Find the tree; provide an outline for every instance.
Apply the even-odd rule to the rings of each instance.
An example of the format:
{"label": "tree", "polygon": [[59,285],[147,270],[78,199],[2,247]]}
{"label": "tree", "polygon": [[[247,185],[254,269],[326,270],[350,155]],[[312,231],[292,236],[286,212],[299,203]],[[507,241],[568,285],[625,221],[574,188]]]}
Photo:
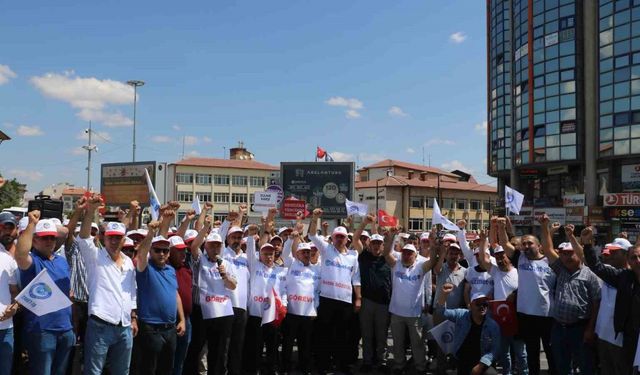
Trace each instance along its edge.
{"label": "tree", "polygon": [[15,178],[11,180],[5,180],[3,185],[0,188],[0,209],[2,209],[14,206],[19,206],[21,200],[24,193],[24,185],[19,183]]}

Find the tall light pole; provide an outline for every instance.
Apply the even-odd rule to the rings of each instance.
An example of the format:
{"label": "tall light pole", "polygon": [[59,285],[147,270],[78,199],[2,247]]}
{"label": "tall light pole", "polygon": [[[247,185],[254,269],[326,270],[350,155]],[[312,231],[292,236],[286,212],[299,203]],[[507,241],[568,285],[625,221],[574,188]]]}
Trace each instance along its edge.
{"label": "tall light pole", "polygon": [[136,115],[137,93],[137,87],[143,86],[146,82],[139,80],[130,80],[126,83],[134,87],[134,102],[133,125],[133,140],[132,161],[135,162],[136,160]]}
{"label": "tall light pole", "polygon": [[92,151],[96,151],[97,153],[97,147],[96,145],[92,145],[91,141],[92,137],[92,125],[90,121],[89,124],[89,128],[84,131],[88,134],[88,144],[84,146],[82,146],[82,148],[88,151],[88,162],[86,170],[87,170],[87,184],[86,191],[91,191],[90,183],[91,179],[91,155]]}

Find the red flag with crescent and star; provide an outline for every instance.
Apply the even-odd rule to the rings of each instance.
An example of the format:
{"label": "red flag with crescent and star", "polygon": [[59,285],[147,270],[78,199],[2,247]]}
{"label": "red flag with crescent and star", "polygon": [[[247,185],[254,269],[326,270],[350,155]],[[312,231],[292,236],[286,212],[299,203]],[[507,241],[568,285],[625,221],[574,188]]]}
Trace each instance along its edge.
{"label": "red flag with crescent and star", "polygon": [[501,301],[495,300],[489,302],[492,317],[500,327],[502,335],[508,337],[514,336],[518,331],[518,325],[515,306],[512,302],[503,300]]}
{"label": "red flag with crescent and star", "polygon": [[380,226],[387,227],[396,227],[398,223],[398,219],[394,216],[390,215],[383,210],[381,209],[379,210],[378,211],[378,222]]}
{"label": "red flag with crescent and star", "polygon": [[326,151],[322,148],[318,146],[317,145],[316,157],[319,159],[325,158],[326,154]]}

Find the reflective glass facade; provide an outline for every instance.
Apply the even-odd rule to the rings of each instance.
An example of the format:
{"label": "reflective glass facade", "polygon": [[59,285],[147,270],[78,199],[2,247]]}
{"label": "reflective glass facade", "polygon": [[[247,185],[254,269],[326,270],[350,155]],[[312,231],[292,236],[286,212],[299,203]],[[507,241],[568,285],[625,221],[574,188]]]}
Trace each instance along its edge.
{"label": "reflective glass facade", "polygon": [[489,28],[488,35],[489,41],[488,45],[489,97],[488,127],[490,134],[490,144],[489,163],[490,173],[495,173],[499,171],[510,170],[512,161],[511,145],[512,141],[512,114],[511,91],[512,55],[511,44],[511,11],[509,7],[509,1],[497,0],[491,0],[487,2]]}
{"label": "reflective glass facade", "polygon": [[599,156],[604,157],[640,154],[640,0],[599,0],[599,15],[598,19],[599,47]]}

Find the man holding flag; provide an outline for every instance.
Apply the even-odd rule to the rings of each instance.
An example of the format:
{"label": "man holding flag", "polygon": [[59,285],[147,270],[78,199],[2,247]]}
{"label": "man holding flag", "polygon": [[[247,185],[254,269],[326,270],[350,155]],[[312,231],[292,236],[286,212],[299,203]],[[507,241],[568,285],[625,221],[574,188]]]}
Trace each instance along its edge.
{"label": "man holding flag", "polygon": [[[70,281],[70,270],[66,260],[62,257],[54,254],[58,232],[57,226],[53,221],[46,219],[40,219],[40,212],[36,210],[28,213],[28,224],[26,228],[21,234],[18,240],[15,259],[19,268],[21,284],[26,286],[45,269],[54,285],[46,282],[37,282],[25,289],[32,300],[44,300],[53,296],[56,286],[65,296],[69,296],[71,286]],[[75,341],[71,320],[71,302],[67,299],[48,307],[50,312],[43,315],[39,315],[27,309],[25,313],[24,327],[27,339],[26,345],[29,358],[29,370],[30,374],[47,375],[61,375],[65,373],[69,356]]]}

